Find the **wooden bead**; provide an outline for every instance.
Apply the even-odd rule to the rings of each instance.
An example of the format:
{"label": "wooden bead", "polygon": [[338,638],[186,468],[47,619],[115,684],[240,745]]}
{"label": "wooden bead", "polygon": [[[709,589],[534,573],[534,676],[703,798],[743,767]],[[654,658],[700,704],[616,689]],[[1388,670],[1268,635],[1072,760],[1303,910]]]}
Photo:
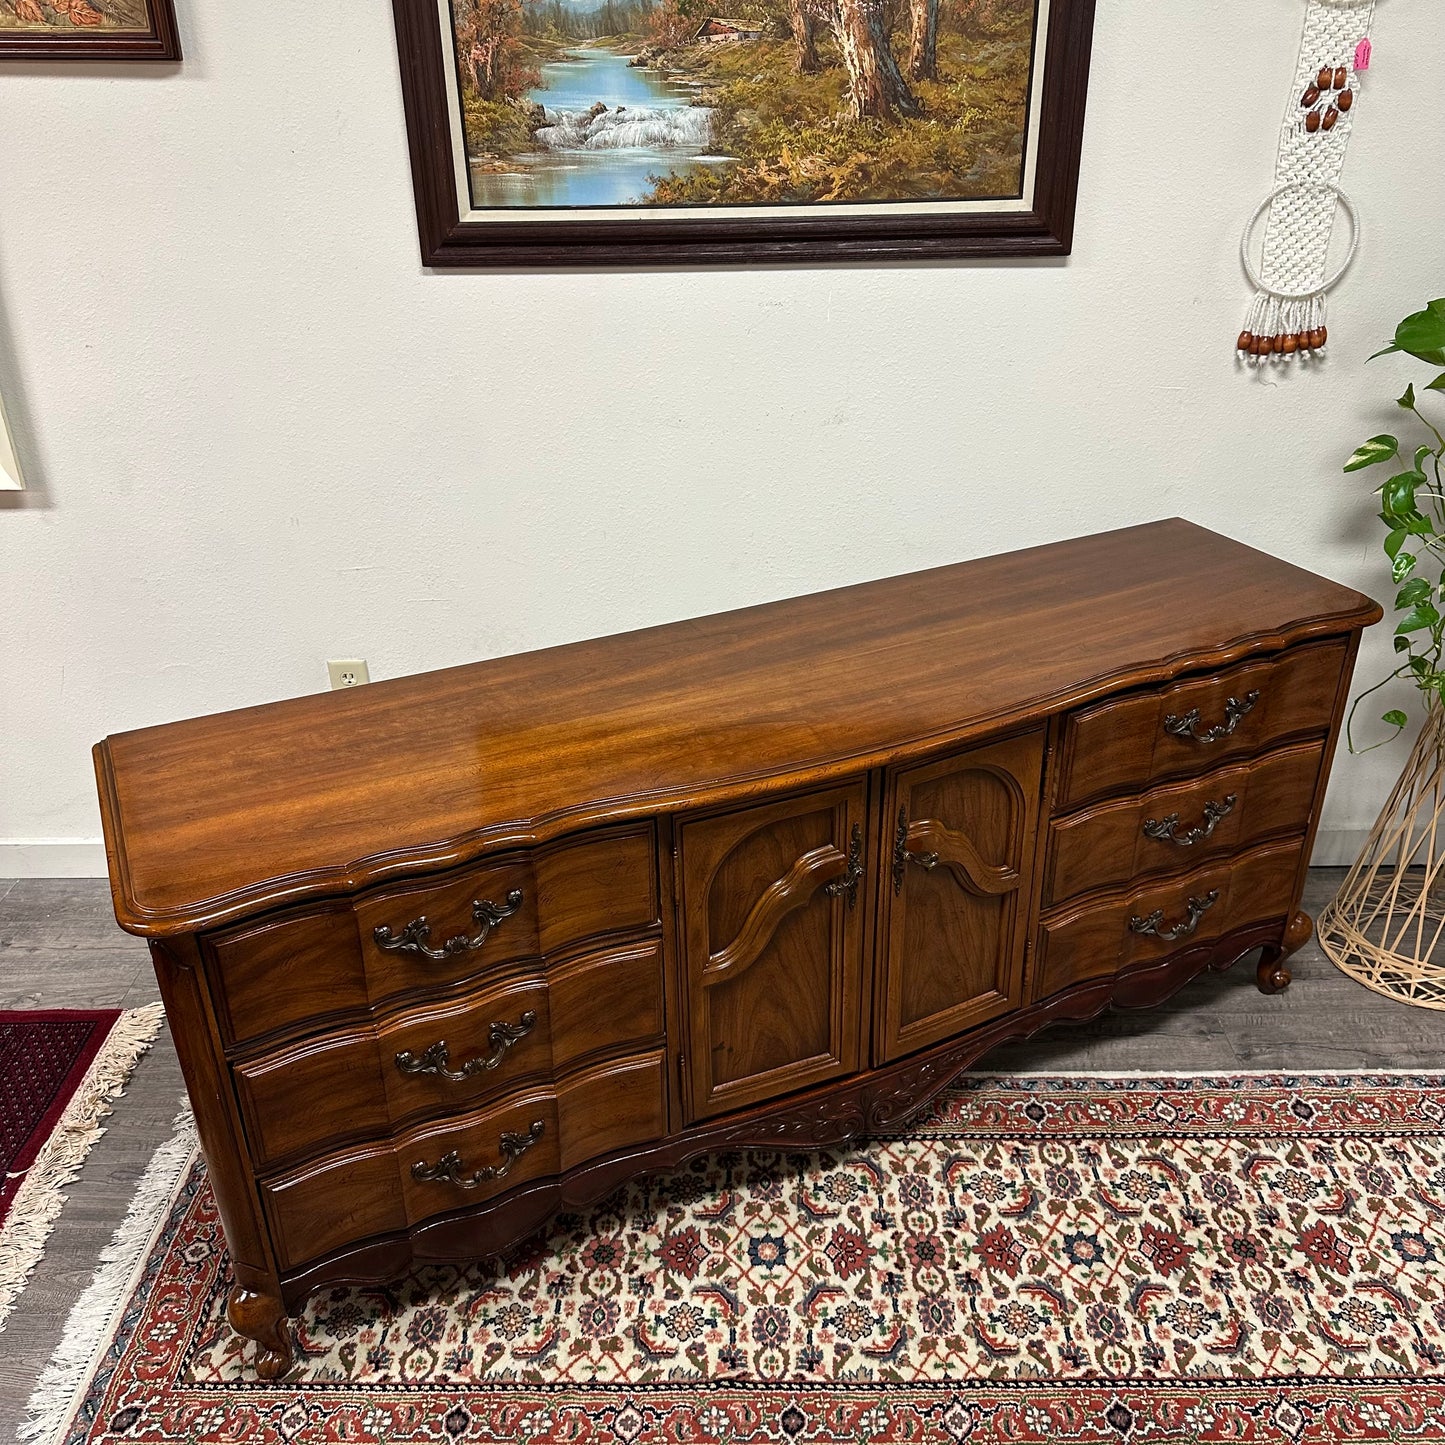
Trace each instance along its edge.
{"label": "wooden bead", "polygon": [[1334,106],[1331,106],[1325,110],[1322,122],[1322,127],[1326,132],[1333,129],[1338,119],[1338,112]]}
{"label": "wooden bead", "polygon": [[1299,339],[1297,334],[1287,334],[1282,338],[1280,349],[1285,355],[1291,355],[1299,348]]}
{"label": "wooden bead", "polygon": [[1347,82],[1347,74],[1345,66],[1340,66],[1334,69],[1333,78],[1333,89],[1338,90],[1342,90],[1345,86]]}
{"label": "wooden bead", "polygon": [[1300,103],[1302,107],[1307,109],[1313,106],[1319,98],[1320,92],[1318,88],[1314,86],[1310,86],[1304,93]]}
{"label": "wooden bead", "polygon": [[1250,344],[1253,339],[1252,333],[1247,330],[1241,332],[1236,347],[1237,351],[1243,352],[1249,350]]}
{"label": "wooden bead", "polygon": [[1345,112],[1350,111],[1353,101],[1353,92],[1349,89],[1343,89],[1337,97],[1336,103],[1340,111]]}
{"label": "wooden bead", "polygon": [[1333,67],[1325,66],[1320,69],[1316,78],[1316,84],[1319,90],[1323,90],[1330,89],[1332,85],[1333,73]]}
{"label": "wooden bead", "polygon": [[1313,350],[1321,349],[1326,343],[1327,337],[1327,330],[1324,328],[1317,328],[1309,332],[1308,337],[1310,348]]}
{"label": "wooden bead", "polygon": [[1261,352],[1262,339],[1258,336],[1251,336],[1248,348],[1250,356],[1258,356]]}
{"label": "wooden bead", "polygon": [[1317,110],[1311,110],[1305,118],[1305,125],[1308,132],[1312,134],[1317,132],[1320,128],[1321,120],[1320,112]]}

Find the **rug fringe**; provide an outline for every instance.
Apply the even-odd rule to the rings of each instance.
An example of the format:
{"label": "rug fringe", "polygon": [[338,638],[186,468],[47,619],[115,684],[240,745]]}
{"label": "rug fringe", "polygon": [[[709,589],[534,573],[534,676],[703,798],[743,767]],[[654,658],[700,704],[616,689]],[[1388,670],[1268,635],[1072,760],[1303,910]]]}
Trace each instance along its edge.
{"label": "rug fringe", "polygon": [[77,1178],[88,1152],[105,1131],[99,1122],[111,1113],[111,1102],[121,1095],[136,1065],[157,1036],[165,1014],[160,1003],[122,1012],[113,1024],[89,1069],[33,1163],[26,1171],[0,1233],[0,1331],[17,1298],[41,1257],[67,1196],[62,1189]]}
{"label": "rug fringe", "polygon": [[100,1265],[70,1313],[59,1345],[37,1380],[18,1433],[19,1440],[54,1445],[71,1422],[79,1395],[87,1388],[132,1289],[136,1275],[145,1265],[198,1148],[191,1106],[185,1100],[173,1123],[174,1134],[155,1151],[138,1185],[125,1218],[100,1257]]}

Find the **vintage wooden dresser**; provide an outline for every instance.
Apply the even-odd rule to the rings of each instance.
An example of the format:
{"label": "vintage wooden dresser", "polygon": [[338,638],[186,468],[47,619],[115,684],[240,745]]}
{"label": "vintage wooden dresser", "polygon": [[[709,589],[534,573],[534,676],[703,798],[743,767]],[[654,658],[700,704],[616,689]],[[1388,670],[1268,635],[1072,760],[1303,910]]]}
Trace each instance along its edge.
{"label": "vintage wooden dresser", "polygon": [[984,1050],[1053,1022],[1162,1000],[1193,975],[1262,947],[1257,979],[1267,993],[1289,983],[1283,961],[1310,933],[1298,903],[1361,630],[1381,615],[1369,598],[1176,519],[659,628],[110,737],[95,752],[117,919],[149,940],[235,1268],[228,1313],[270,1379],[292,1359],[285,1315],[321,1283],[391,1278],[418,1262],[483,1256],[515,1244],[556,1211],[723,1145],[834,1143],[898,1125]]}

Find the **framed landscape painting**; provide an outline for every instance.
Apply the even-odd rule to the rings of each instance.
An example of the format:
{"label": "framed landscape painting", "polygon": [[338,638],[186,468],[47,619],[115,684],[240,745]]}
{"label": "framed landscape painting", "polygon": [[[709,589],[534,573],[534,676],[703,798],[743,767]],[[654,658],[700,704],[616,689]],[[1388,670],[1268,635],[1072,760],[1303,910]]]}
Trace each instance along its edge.
{"label": "framed landscape painting", "polygon": [[181,54],[172,0],[0,0],[0,59],[180,60]]}
{"label": "framed landscape painting", "polygon": [[1071,245],[1095,0],[394,0],[423,262],[435,266],[528,266],[861,260],[1067,253]]}

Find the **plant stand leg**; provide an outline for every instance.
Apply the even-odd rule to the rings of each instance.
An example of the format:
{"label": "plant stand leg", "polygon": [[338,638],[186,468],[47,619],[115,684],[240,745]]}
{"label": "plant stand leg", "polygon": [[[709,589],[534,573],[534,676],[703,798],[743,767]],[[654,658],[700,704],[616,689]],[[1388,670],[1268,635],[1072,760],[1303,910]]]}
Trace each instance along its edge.
{"label": "plant stand leg", "polygon": [[269,1295],[253,1293],[235,1285],[228,1298],[227,1317],[236,1333],[258,1344],[256,1371],[260,1379],[270,1381],[278,1379],[293,1363],[294,1351],[284,1308],[280,1300]]}
{"label": "plant stand leg", "polygon": [[1278,994],[1288,987],[1293,977],[1284,961],[1308,941],[1313,931],[1313,924],[1308,915],[1297,910],[1286,927],[1280,944],[1265,946],[1257,968],[1256,980],[1258,989],[1266,995]]}

